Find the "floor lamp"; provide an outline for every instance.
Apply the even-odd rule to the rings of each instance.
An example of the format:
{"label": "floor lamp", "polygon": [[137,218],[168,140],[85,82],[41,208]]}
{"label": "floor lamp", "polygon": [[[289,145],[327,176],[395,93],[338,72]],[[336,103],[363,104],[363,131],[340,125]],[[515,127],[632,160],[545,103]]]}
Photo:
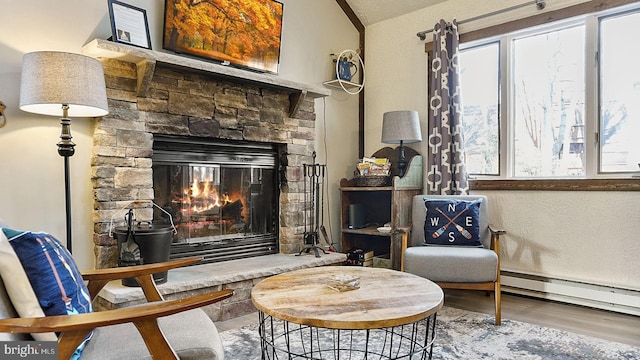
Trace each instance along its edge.
{"label": "floor lamp", "polygon": [[407,163],[404,150],[404,143],[422,142],[422,138],[419,121],[418,111],[406,110],[401,111],[396,111],[386,112],[383,114],[382,143],[399,144],[399,154],[398,165],[400,177],[404,176]]}
{"label": "floor lamp", "polygon": [[23,58],[20,95],[20,109],[27,112],[45,115],[62,116],[61,121],[62,128],[58,148],[58,154],[64,158],[64,170],[67,249],[72,252],[71,208],[70,193],[69,158],[75,152],[70,129],[71,121],[70,117],[97,117],[107,115],[108,111],[105,82],[102,64],[96,59],[78,54],[59,52],[42,51],[25,54]]}

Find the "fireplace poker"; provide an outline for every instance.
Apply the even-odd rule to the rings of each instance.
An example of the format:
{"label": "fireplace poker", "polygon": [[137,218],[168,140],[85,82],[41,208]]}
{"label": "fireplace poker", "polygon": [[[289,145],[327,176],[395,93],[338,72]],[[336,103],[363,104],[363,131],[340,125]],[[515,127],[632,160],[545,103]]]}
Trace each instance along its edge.
{"label": "fireplace poker", "polygon": [[[314,200],[315,208],[315,212],[316,214],[315,219],[316,221],[314,231],[316,235],[318,234],[320,221],[320,206],[317,205],[320,203],[320,165],[315,164],[315,155],[314,158],[314,178],[313,178],[315,190],[315,202]],[[316,243],[317,245],[317,240]]]}
{"label": "fireplace poker", "polygon": [[306,186],[307,182],[306,178],[307,176],[307,165],[303,163],[303,200],[304,198],[303,210],[302,215],[303,213],[303,222],[305,238],[304,240],[306,241],[306,235],[308,230],[307,225],[307,210],[306,206],[308,202],[307,199],[307,190]]}

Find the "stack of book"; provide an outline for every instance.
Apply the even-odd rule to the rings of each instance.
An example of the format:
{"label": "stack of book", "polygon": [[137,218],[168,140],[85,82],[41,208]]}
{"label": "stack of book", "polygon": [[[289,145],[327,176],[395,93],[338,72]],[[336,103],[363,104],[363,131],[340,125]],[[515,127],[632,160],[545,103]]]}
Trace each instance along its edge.
{"label": "stack of book", "polygon": [[345,263],[347,265],[356,266],[373,267],[373,260],[374,252],[371,250],[366,250],[358,248],[353,248],[347,252],[347,259]]}

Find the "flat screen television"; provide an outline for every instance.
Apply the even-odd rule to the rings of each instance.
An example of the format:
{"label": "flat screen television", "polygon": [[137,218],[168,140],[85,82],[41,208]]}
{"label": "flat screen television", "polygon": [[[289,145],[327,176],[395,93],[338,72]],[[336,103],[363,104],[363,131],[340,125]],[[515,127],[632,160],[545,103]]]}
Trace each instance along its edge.
{"label": "flat screen television", "polygon": [[274,0],[166,0],[163,41],[163,48],[179,53],[217,61],[225,64],[262,72],[278,73],[282,26],[283,4]]}

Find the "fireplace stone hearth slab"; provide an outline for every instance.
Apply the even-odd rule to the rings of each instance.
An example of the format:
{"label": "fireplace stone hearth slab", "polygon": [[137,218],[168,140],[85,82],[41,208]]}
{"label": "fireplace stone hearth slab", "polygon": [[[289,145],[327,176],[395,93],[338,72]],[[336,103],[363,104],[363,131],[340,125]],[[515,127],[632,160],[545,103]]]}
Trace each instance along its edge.
{"label": "fireplace stone hearth slab", "polygon": [[[294,270],[305,268],[333,265],[341,265],[346,259],[346,254],[330,252],[319,257],[304,253],[300,256],[289,254],[276,254],[236,260],[198,265],[168,271],[168,279],[166,283],[158,285],[158,289],[166,299],[177,299],[217,290],[226,289],[234,289],[234,296],[222,302],[210,305],[204,309],[213,321],[224,321],[256,311],[251,302],[250,293],[252,286],[267,277]],[[140,288],[123,286],[120,281],[112,281],[100,292],[95,306],[97,310],[112,309],[131,306],[145,302],[143,293]]]}

